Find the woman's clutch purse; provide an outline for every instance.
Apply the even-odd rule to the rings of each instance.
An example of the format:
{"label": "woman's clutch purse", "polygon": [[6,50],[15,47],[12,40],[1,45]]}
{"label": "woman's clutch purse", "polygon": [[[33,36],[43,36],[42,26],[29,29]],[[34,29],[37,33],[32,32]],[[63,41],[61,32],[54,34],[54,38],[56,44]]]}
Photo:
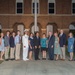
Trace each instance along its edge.
{"label": "woman's clutch purse", "polygon": [[73,45],[71,45],[71,49],[73,49]]}

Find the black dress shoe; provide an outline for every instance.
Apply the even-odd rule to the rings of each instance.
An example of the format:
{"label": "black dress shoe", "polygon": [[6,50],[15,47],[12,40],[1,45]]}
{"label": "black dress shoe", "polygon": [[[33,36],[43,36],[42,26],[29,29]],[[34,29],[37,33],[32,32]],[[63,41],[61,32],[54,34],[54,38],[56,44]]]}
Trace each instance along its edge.
{"label": "black dress shoe", "polygon": [[53,60],[55,59],[51,59],[49,60]]}
{"label": "black dress shoe", "polygon": [[9,59],[13,61],[14,59],[15,61],[14,57],[13,59]]}
{"label": "black dress shoe", "polygon": [[46,58],[42,58],[42,60],[46,60]]}
{"label": "black dress shoe", "polygon": [[50,59],[50,58],[47,60],[53,60],[55,59]]}
{"label": "black dress shoe", "polygon": [[44,60],[44,58],[41,59]]}
{"label": "black dress shoe", "polygon": [[5,61],[8,61],[10,59],[5,59]]}
{"label": "black dress shoe", "polygon": [[41,60],[39,58],[36,60]]}
{"label": "black dress shoe", "polygon": [[39,59],[34,59],[37,60]]}

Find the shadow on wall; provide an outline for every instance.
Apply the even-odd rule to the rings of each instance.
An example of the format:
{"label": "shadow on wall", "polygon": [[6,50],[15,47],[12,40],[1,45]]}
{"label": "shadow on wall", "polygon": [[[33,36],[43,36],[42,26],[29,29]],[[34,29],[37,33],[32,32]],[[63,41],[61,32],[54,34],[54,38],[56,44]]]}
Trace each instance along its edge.
{"label": "shadow on wall", "polygon": [[75,38],[75,22],[74,22],[70,24],[69,27],[69,32],[72,32]]}

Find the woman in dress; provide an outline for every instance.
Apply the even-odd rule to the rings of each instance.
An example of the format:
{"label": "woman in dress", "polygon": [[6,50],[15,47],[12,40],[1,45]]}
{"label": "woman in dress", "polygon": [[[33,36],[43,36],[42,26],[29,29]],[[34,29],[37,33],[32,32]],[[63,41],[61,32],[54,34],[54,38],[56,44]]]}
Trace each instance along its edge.
{"label": "woman in dress", "polygon": [[47,41],[46,34],[44,32],[41,39],[41,45],[42,57],[43,60],[46,60],[46,56],[47,46]]}
{"label": "woman in dress", "polygon": [[25,33],[22,38],[23,48],[23,60],[26,61],[30,59],[27,58],[28,56],[29,42],[28,39],[29,39],[28,32],[28,30],[23,31],[25,32]]}
{"label": "woman in dress", "polygon": [[68,44],[68,51],[70,54],[70,61],[74,60],[73,59],[73,53],[74,49],[73,44],[74,46],[74,41],[73,34],[71,33],[69,33]]}
{"label": "woman in dress", "polygon": [[54,49],[54,53],[56,56],[56,60],[58,60],[59,56],[60,54],[61,56],[61,49],[59,43],[59,39],[57,31],[56,33],[54,33],[55,38]]}
{"label": "woman in dress", "polygon": [[29,39],[29,60],[32,60],[32,55],[34,48],[34,40],[33,33],[31,33]]}
{"label": "woman in dress", "polygon": [[0,52],[1,50],[0,60],[3,60],[4,50],[4,37],[3,39],[4,35],[5,34],[1,33],[0,40]]}

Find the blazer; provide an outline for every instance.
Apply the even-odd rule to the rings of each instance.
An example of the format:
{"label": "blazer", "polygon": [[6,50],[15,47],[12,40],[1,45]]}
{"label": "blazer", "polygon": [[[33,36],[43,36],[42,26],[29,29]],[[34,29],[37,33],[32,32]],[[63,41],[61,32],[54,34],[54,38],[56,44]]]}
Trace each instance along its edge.
{"label": "blazer", "polygon": [[40,37],[37,38],[35,35],[34,40],[34,46],[40,46]]}
{"label": "blazer", "polygon": [[11,38],[6,35],[4,38],[4,45],[5,47],[9,46],[9,39]]}
{"label": "blazer", "polygon": [[49,40],[48,43],[48,48],[51,48],[52,44],[54,47],[55,37],[52,35]]}
{"label": "blazer", "polygon": [[62,36],[59,36],[60,42],[59,40],[60,46],[60,47],[64,47],[62,46],[66,45],[66,36],[63,32]]}
{"label": "blazer", "polygon": [[9,41],[10,45],[10,47],[15,47],[15,38],[12,37],[14,36],[11,36]]}

